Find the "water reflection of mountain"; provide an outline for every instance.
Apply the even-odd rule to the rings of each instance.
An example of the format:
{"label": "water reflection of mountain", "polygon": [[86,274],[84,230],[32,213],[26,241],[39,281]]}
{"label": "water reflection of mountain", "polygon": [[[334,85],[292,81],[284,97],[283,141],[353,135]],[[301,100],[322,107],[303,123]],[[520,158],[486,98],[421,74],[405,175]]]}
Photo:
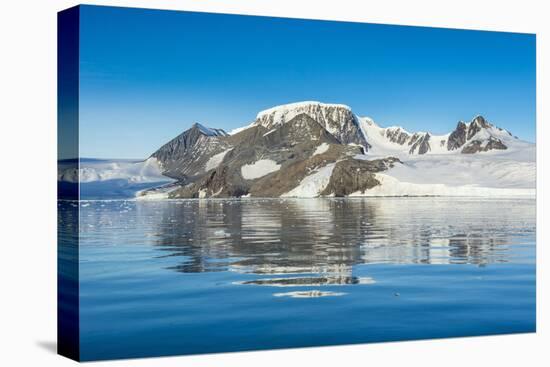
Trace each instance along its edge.
{"label": "water reflection of mountain", "polygon": [[[297,278],[297,282],[321,284],[352,284],[363,281],[352,276],[352,267],[357,264],[377,263],[422,264],[476,264],[481,265],[499,262],[507,262],[510,255],[511,236],[520,236],[534,228],[534,201],[511,206],[506,211],[500,210],[499,201],[464,199],[423,198],[419,199],[386,199],[255,200],[158,202],[154,203],[135,203],[138,217],[145,218],[154,244],[166,251],[168,256],[175,256],[181,259],[178,265],[170,268],[179,272],[189,273],[232,270],[238,272],[276,276],[283,275],[288,279],[293,274],[323,275],[312,279]],[[283,280],[276,285],[283,285],[293,280]],[[528,223],[517,218],[527,218]]]}

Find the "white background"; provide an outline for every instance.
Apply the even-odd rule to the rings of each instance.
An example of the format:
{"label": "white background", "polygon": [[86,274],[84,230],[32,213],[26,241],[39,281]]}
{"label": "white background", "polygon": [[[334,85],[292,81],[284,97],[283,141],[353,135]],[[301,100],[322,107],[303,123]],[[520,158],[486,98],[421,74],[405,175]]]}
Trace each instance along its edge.
{"label": "white background", "polygon": [[[10,0],[0,4],[0,190],[2,197],[0,201],[0,366],[63,366],[75,363],[55,354],[56,320],[56,11],[78,4],[74,1],[52,0]],[[265,366],[306,365],[331,366],[344,364],[446,366],[533,366],[548,365],[550,357],[548,282],[548,224],[544,225],[545,203],[544,176],[548,177],[548,161],[544,155],[549,149],[545,142],[550,136],[546,124],[549,99],[550,33],[548,14],[543,1],[478,1],[464,0],[442,1],[414,0],[373,2],[344,0],[322,1],[288,0],[121,1],[93,1],[98,4],[324,19],[537,33],[537,125],[538,201],[537,334],[422,341],[319,348],[102,362],[97,365],[132,366]]]}

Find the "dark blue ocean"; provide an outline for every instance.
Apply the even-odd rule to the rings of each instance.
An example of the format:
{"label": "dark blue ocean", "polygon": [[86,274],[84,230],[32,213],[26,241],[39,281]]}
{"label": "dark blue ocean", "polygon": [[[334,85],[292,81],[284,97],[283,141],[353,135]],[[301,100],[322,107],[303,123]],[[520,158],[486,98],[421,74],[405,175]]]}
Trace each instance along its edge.
{"label": "dark blue ocean", "polygon": [[[528,332],[535,332],[535,201],[523,199],[423,198],[358,198],[354,199],[280,199],[145,201],[84,201],[80,203],[80,245],[79,270],[81,359],[88,360],[252,350]],[[63,214],[75,209],[75,203],[60,202],[60,224],[71,219]],[[75,246],[61,238],[61,246]]]}

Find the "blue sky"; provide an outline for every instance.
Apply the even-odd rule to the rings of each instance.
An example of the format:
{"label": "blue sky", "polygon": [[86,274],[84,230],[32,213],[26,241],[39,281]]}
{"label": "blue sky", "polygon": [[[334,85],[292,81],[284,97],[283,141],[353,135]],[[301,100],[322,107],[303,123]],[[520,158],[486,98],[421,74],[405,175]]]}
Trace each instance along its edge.
{"label": "blue sky", "polygon": [[421,130],[443,133],[453,130],[458,120],[468,120],[478,113],[523,139],[535,142],[536,109],[535,35],[351,23],[119,8],[84,6],[81,10],[80,81],[80,154],[84,157],[109,158],[145,158],[160,146],[196,122],[228,130],[250,123],[259,111],[279,104],[307,100],[348,104],[359,116],[370,116],[382,126],[400,125],[411,131]]}

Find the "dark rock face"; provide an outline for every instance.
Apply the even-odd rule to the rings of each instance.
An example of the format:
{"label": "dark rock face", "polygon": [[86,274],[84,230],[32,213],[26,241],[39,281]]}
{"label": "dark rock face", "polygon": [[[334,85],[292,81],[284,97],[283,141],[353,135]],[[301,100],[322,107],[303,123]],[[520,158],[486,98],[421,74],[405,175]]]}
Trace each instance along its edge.
{"label": "dark rock face", "polygon": [[355,146],[348,146],[333,142],[325,153],[316,155],[304,155],[283,165],[280,170],[271,174],[258,179],[251,186],[250,191],[250,195],[254,197],[275,197],[283,195],[299,185],[302,180],[308,175],[316,170],[329,164],[334,163],[343,157],[353,156],[357,154],[361,154],[361,147]]}
{"label": "dark rock face", "polygon": [[391,157],[369,161],[352,159],[348,159],[337,162],[333,170],[329,183],[321,194],[324,195],[333,195],[337,197],[347,196],[356,192],[363,192],[380,184],[380,183],[375,177],[375,173],[384,171],[394,166],[397,162],[401,163],[398,158]]}
{"label": "dark rock face", "polygon": [[472,141],[465,146],[460,153],[467,154],[471,154],[479,152],[485,152],[491,150],[506,150],[507,146],[504,145],[501,140],[492,137],[486,142],[485,146],[483,141],[477,140]]}
{"label": "dark rock face", "polygon": [[162,165],[164,170],[163,175],[180,180],[194,174],[201,166],[205,164],[205,159],[226,149],[229,147],[223,139],[228,135],[221,129],[210,129],[198,124],[194,124],[193,126],[164,145],[151,155],[159,161]]}
{"label": "dark rock face", "polygon": [[411,137],[409,141],[408,140],[408,145],[410,146],[414,144],[420,139],[424,136],[423,135],[419,133],[414,133]]}
{"label": "dark rock face", "polygon": [[388,139],[392,142],[397,144],[402,145],[406,143],[410,137],[410,135],[402,130],[401,128],[396,128],[398,129],[387,129],[385,134]]}
{"label": "dark rock face", "polygon": [[236,172],[231,172],[228,165],[212,171],[200,178],[198,181],[185,185],[171,193],[170,197],[175,198],[197,198],[201,197],[201,191],[205,197],[239,197],[247,194],[249,186],[247,184]]}
{"label": "dark rock face", "polygon": [[388,128],[385,134],[386,138],[392,142],[401,145],[407,144],[410,148],[409,149],[409,154],[425,154],[431,150],[430,141],[431,135],[428,133],[415,133],[411,135],[404,131],[400,128]]}
{"label": "dark rock face", "polygon": [[278,109],[269,110],[259,114],[255,122],[256,125],[260,125],[269,130],[285,124],[292,119],[297,115],[304,114],[308,116],[333,135],[340,143],[345,144],[353,143],[363,146],[366,152],[370,147],[360,130],[357,118],[348,107],[340,105],[330,105],[314,102],[294,106],[290,106],[286,109],[276,110]]}
{"label": "dark rock face", "polygon": [[[450,134],[447,143],[447,147],[448,151],[462,149],[460,153],[467,154],[471,154],[480,152],[484,152],[495,149],[498,150],[503,150],[508,148],[503,141],[491,135],[491,129],[496,129],[499,131],[503,131],[503,129],[495,127],[489,123],[481,116],[477,116],[468,124],[461,121],[457,125],[456,129]],[[475,139],[476,134],[485,129],[489,132],[489,138],[482,139]]]}
{"label": "dark rock face", "polygon": [[476,134],[483,129],[487,129],[491,127],[493,127],[481,116],[476,116],[469,125],[468,130],[467,136],[467,140],[469,140]]}
{"label": "dark rock face", "polygon": [[467,133],[467,127],[465,123],[461,121],[457,125],[456,129],[450,134],[447,143],[447,149],[449,151],[458,149],[464,145],[467,139],[466,137]]}
{"label": "dark rock face", "polygon": [[195,123],[189,130],[187,130],[158,149],[152,156],[158,159],[159,161],[178,160],[186,157],[186,153],[200,143],[212,138],[216,139],[222,136],[227,136],[227,133],[221,129],[208,129],[199,124]]}
{"label": "dark rock face", "polygon": [[414,154],[416,152],[419,154],[424,154],[430,151],[431,150],[430,143],[430,139],[431,137],[429,133],[425,133],[427,134],[414,134],[413,137],[409,143],[409,145],[413,144],[412,145],[409,151],[410,154]]}

